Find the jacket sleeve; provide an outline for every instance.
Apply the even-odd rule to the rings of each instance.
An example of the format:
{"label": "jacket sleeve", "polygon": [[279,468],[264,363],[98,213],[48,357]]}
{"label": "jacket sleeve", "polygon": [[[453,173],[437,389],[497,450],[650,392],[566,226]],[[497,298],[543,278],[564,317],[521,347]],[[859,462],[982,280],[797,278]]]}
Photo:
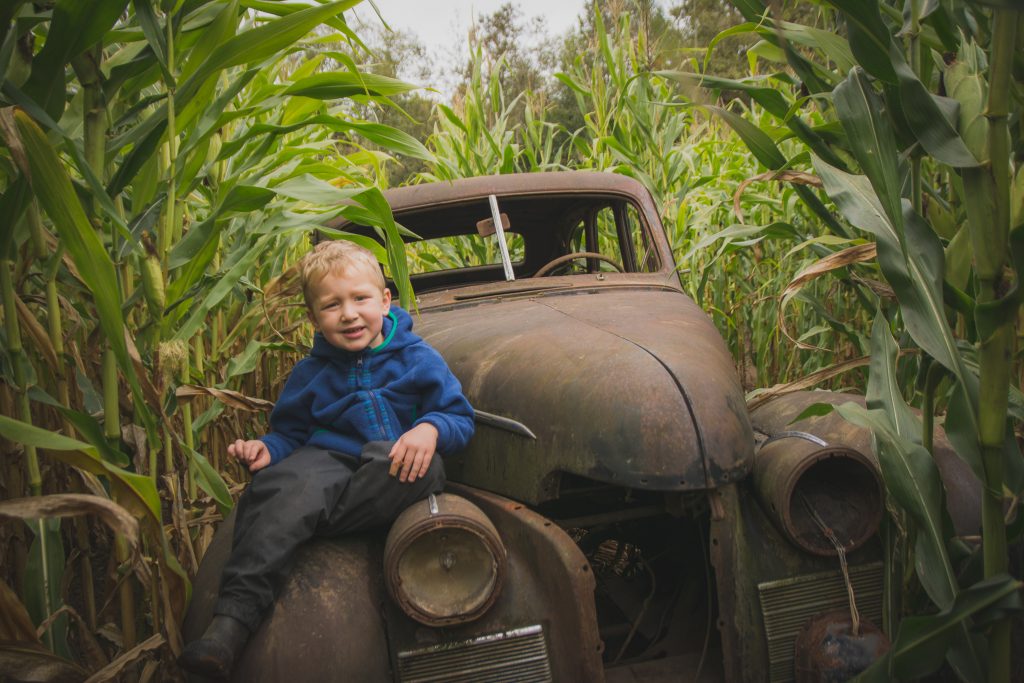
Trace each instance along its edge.
{"label": "jacket sleeve", "polygon": [[270,451],[272,465],[286,457],[306,442],[312,403],[312,394],[304,389],[309,386],[316,371],[316,367],[305,359],[295,365],[271,413],[270,420],[271,432],[260,438]]}
{"label": "jacket sleeve", "polygon": [[423,372],[422,414],[413,424],[429,423],[438,430],[437,451],[443,456],[458,451],[467,445],[474,432],[474,411],[462,392],[461,385],[438,352],[429,346],[424,345],[423,357],[417,359],[417,369]]}

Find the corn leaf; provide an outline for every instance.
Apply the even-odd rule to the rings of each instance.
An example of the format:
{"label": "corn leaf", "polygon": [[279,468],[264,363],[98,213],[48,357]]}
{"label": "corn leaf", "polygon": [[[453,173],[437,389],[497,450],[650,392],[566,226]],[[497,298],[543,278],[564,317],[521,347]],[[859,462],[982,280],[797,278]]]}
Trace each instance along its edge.
{"label": "corn leaf", "polygon": [[941,481],[933,460],[927,450],[900,435],[896,427],[883,409],[868,409],[852,403],[846,403],[836,408],[842,417],[853,424],[870,429],[875,436],[878,459],[888,491],[911,516],[916,523],[923,541],[917,544],[917,551],[922,554],[916,560],[929,569],[920,573],[920,578],[930,598],[942,609],[950,608],[957,593],[957,581],[945,549],[946,541],[942,517],[943,502]]}
{"label": "corn leaf", "polygon": [[150,0],[132,0],[135,7],[136,18],[144,34],[149,47],[152,51],[161,69],[165,82],[173,84],[175,79],[168,69],[167,57],[168,57],[167,43],[164,32],[158,21]]}
{"label": "corn leaf", "polygon": [[989,615],[1018,614],[1024,609],[1021,597],[1022,583],[1007,575],[997,575],[976,584],[961,593],[954,604],[936,615],[917,617],[907,617],[902,620],[890,651],[854,680],[858,683],[880,683],[896,680],[920,680],[935,672],[941,664],[948,648],[961,634],[957,626],[968,624],[973,620],[982,620]]}
{"label": "corn leaf", "polygon": [[192,449],[186,449],[192,466],[192,470],[196,475],[196,482],[200,488],[212,497],[216,503],[221,514],[226,518],[233,506],[233,501],[229,491],[223,479],[204,456]]}
{"label": "corn leaf", "polygon": [[98,42],[124,11],[129,0],[106,0],[98,3],[75,0],[58,0],[53,9],[53,18],[50,23],[45,44],[32,61],[32,71],[28,81],[24,85],[24,91],[43,108],[52,119],[59,120],[64,108],[66,94],[64,73],[65,65],[90,46]]}
{"label": "corn leaf", "polygon": [[99,317],[100,325],[117,357],[120,368],[130,383],[140,419],[144,421],[150,434],[155,434],[155,421],[151,412],[142,400],[143,392],[129,357],[125,339],[125,331],[121,308],[122,299],[113,264],[88,220],[72,187],[69,176],[42,131],[24,112],[17,111],[15,117],[19,135],[28,155],[32,188],[42,207],[50,217],[86,285],[92,293]]}
{"label": "corn leaf", "polygon": [[[955,167],[973,167],[978,165],[978,161],[964,143],[953,124],[948,120],[935,95],[931,94],[920,81],[893,44],[891,56],[895,71],[899,79],[899,90],[902,109],[910,128],[926,151],[937,160]],[[945,100],[955,105],[955,100]]]}
{"label": "corn leaf", "polygon": [[74,517],[87,515],[96,517],[110,528],[114,533],[123,538],[133,547],[137,547],[139,540],[139,528],[137,520],[124,508],[113,501],[94,495],[68,493],[37,496],[0,501],[0,518],[30,520],[38,518],[55,518]]}
{"label": "corn leaf", "polygon": [[786,165],[787,160],[775,143],[765,132],[736,113],[724,108],[711,106],[705,108],[722,118],[744,142],[758,160],[769,169],[774,170],[780,169]]}
{"label": "corn leaf", "polygon": [[888,83],[897,84],[897,76],[889,57],[892,40],[888,29],[881,16],[877,0],[828,0],[828,2],[842,12],[847,21],[850,49],[861,65],[873,76]]}
{"label": "corn leaf", "polygon": [[415,90],[418,86],[393,78],[367,72],[322,72],[297,80],[285,89],[282,94],[329,100],[347,98],[355,96],[391,96]]}
{"label": "corn leaf", "polygon": [[321,23],[358,4],[362,0],[340,0],[326,4],[313,6],[293,13],[237,35],[216,47],[187,79],[183,81],[175,94],[175,108],[185,107],[206,79],[229,67],[256,62],[272,56],[289,47]]}
{"label": "corn leaf", "polygon": [[901,197],[902,178],[899,171],[898,154],[892,130],[883,112],[882,99],[874,92],[862,69],[854,69],[836,89],[833,95],[833,101],[854,153],[882,206],[889,221],[894,227],[902,251],[906,250],[903,235]]}
{"label": "corn leaf", "polygon": [[403,242],[389,205],[381,192],[378,188],[372,187],[354,196],[355,201],[359,202],[372,216],[375,221],[370,224],[383,230],[386,240],[386,246],[391,274],[399,293],[400,305],[408,309],[413,302],[412,290]]}

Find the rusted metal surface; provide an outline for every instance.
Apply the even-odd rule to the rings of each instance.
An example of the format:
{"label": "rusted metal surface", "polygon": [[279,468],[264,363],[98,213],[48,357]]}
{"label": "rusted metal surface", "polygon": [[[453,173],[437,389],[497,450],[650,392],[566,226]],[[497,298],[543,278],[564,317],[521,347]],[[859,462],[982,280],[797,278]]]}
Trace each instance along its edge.
{"label": "rusted metal surface", "polygon": [[[793,654],[798,651],[798,641],[807,624],[821,620],[822,615],[832,614],[825,620],[829,623],[836,622],[845,616],[848,624],[850,615],[849,602],[850,597],[845,577],[840,568],[762,583],[758,587],[761,609],[764,617],[768,647],[768,683],[783,683],[794,680],[797,672]],[[859,617],[862,622],[883,623],[884,590],[883,563],[873,562],[848,567],[849,584],[855,596]]]}
{"label": "rusted metal surface", "polygon": [[450,642],[434,646],[398,652],[398,683],[450,683],[454,681],[475,682],[514,681],[518,683],[552,683],[551,663],[543,626],[537,624],[481,636],[460,642]]}
{"label": "rusted metal surface", "polygon": [[872,621],[860,621],[858,632],[854,633],[849,612],[832,612],[820,615],[807,624],[797,639],[795,661],[796,683],[844,683],[864,670],[891,648],[889,640]]}
{"label": "rusted metal surface", "polygon": [[[756,452],[753,481],[760,501],[779,529],[795,546],[813,554],[830,556],[838,554],[835,542],[847,553],[861,546],[876,533],[884,511],[883,487],[874,461],[857,451],[840,444],[831,444],[817,437],[791,430],[774,437]],[[822,534],[826,527],[835,539]]]}
{"label": "rusted metal surface", "polygon": [[512,300],[481,302],[425,311],[416,329],[445,357],[474,407],[521,422],[536,435],[535,441],[482,425],[468,448],[448,465],[449,478],[535,504],[556,496],[553,480],[560,471],[631,488],[672,491],[710,488],[744,476],[749,470],[753,439],[732,361],[711,321],[683,294],[677,291],[617,288],[584,293],[551,293]]}
{"label": "rusted metal surface", "polygon": [[396,519],[386,539],[384,555],[384,570],[388,592],[408,616],[428,626],[438,627],[474,621],[487,612],[500,594],[507,570],[507,552],[493,524],[479,508],[463,498],[450,494],[440,494],[413,504]]}
{"label": "rusted metal surface", "polygon": [[[768,435],[788,430],[797,430],[813,432],[830,443],[844,444],[874,458],[870,430],[847,423],[835,410],[827,415],[808,418],[792,424],[793,420],[809,406],[819,402],[834,405],[851,402],[864,406],[864,398],[854,394],[804,391],[784,395],[776,398],[751,412],[751,420],[757,432]],[[981,517],[981,484],[968,465],[957,455],[941,427],[935,427],[933,455],[945,489],[947,507],[958,535],[980,535]]]}
{"label": "rusted metal surface", "polygon": [[[415,651],[447,643],[463,643],[487,634],[542,624],[554,681],[604,681],[594,601],[594,578],[582,552],[560,527],[512,500],[455,484],[449,489],[480,507],[493,523],[508,550],[507,587],[483,616],[471,623],[432,628],[410,619],[388,596],[383,584],[383,538],[359,536],[309,542],[297,555],[293,570],[272,610],[249,643],[233,674],[232,681],[304,681],[335,680],[339,672],[348,672],[369,683],[392,680],[399,652]],[[200,567],[184,629],[187,642],[199,637],[211,618],[221,572],[229,551],[233,517],[229,517],[217,534]]]}
{"label": "rusted metal surface", "polygon": [[[359,681],[388,682],[392,678],[385,627],[379,606],[387,599],[382,580],[380,541],[366,536],[353,536],[331,541],[319,540],[305,545],[296,555],[293,569],[273,607],[247,645],[232,674],[232,680],[239,682],[322,681],[335,680],[340,672],[358,672]],[[221,572],[230,550],[230,535],[234,520],[233,514],[220,528],[204,559],[194,585],[193,597],[183,629],[186,642],[199,637],[211,618]]]}
{"label": "rusted metal surface", "polygon": [[[765,615],[761,608],[762,586],[775,582],[795,580],[797,584],[819,585],[818,577],[826,574],[841,577],[839,559],[834,557],[823,557],[799,551],[777,528],[758,501],[750,480],[745,480],[734,486],[726,486],[712,492],[711,549],[710,554],[715,573],[720,616],[718,624],[721,635],[726,680],[741,683],[762,683],[768,679],[767,665],[770,660],[770,646]],[[852,574],[882,561],[882,547],[876,535],[861,547],[847,554],[846,560]],[[790,601],[795,608],[810,600],[811,590]],[[871,592],[882,595],[881,574],[877,573]],[[784,681],[791,679],[783,677],[775,680]]]}
{"label": "rusted metal surface", "polygon": [[389,600],[387,610],[388,639],[394,653],[419,650],[437,645],[467,641],[482,635],[543,624],[554,681],[585,681],[599,683],[605,679],[601,660],[602,644],[598,634],[594,598],[595,581],[590,567],[582,553],[570,537],[555,524],[520,504],[497,495],[454,484],[448,490],[471,501],[484,511],[498,530],[509,553],[509,561],[506,586],[492,608],[476,622],[440,629],[428,628],[409,619]]}

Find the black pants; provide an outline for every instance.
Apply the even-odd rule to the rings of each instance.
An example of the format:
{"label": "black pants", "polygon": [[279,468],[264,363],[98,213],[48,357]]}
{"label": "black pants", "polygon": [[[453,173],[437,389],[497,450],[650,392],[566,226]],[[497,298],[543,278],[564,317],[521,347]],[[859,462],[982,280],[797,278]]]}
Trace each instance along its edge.
{"label": "black pants", "polygon": [[219,596],[213,613],[234,617],[254,632],[289,574],[295,550],[313,537],[326,537],[387,526],[409,505],[443,489],[445,478],[440,456],[435,455],[426,474],[412,483],[404,483],[388,474],[391,462],[387,456],[394,442],[368,442],[360,457],[303,446],[278,463],[257,472],[239,501],[233,536],[232,551],[223,571]]}

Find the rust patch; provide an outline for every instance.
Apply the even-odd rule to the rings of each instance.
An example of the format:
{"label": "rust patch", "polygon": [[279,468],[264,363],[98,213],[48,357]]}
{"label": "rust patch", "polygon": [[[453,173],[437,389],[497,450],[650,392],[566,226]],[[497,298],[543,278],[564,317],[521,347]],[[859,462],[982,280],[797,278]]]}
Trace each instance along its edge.
{"label": "rust patch", "polygon": [[849,680],[864,670],[890,649],[890,642],[877,626],[868,621],[861,621],[859,632],[855,634],[848,614],[842,611],[825,613],[813,619],[804,627],[796,641],[795,666],[795,683],[838,683]]}

